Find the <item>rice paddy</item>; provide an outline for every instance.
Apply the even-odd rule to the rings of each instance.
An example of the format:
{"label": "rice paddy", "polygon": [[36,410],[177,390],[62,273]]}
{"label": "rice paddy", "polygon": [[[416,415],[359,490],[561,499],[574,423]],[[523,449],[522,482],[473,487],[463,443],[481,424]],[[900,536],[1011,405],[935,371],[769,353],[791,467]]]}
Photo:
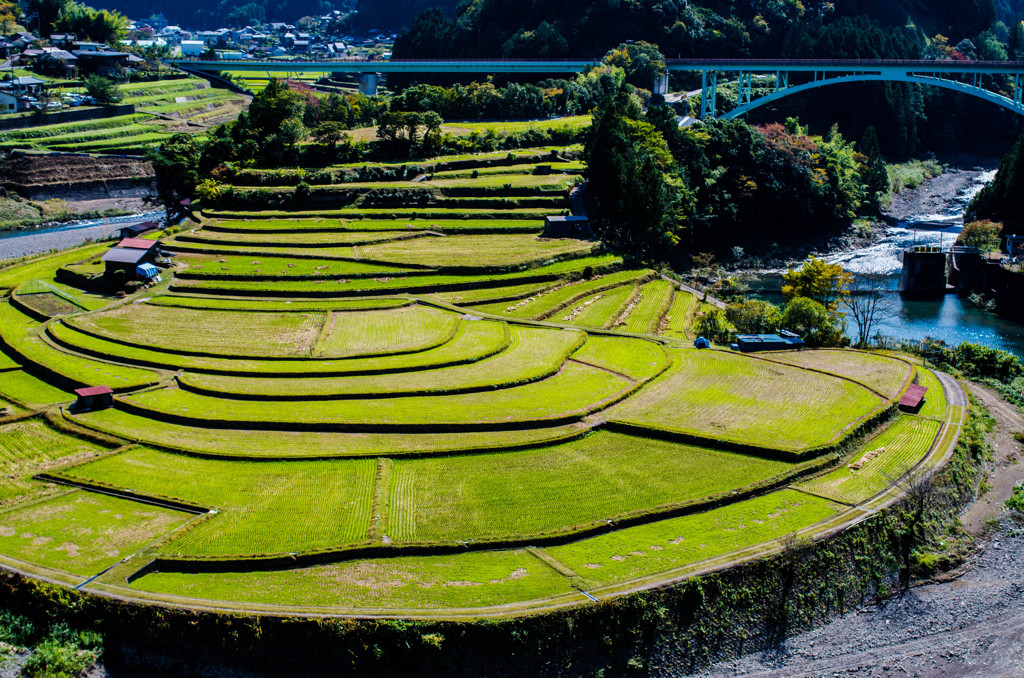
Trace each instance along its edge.
{"label": "rice paddy", "polygon": [[[135,112],[117,116],[69,123],[42,125],[0,132],[0,149],[30,149],[52,151],[127,154],[139,155],[165,140],[172,134],[187,125],[194,131],[196,127],[203,128],[233,119],[248,106],[248,97],[211,87],[205,79],[190,76],[186,78],[124,84],[119,87],[122,105],[135,105]],[[84,92],[82,86],[62,90],[66,92]]]}
{"label": "rice paddy", "polygon": [[[551,160],[551,149],[526,150],[426,161],[424,171],[435,176],[386,208],[365,201],[370,192],[404,183],[352,180],[370,167],[330,167],[346,174],[313,209],[204,210],[193,229],[160,240],[175,257],[161,284],[122,298],[102,296],[56,280],[62,266],[94,267],[109,245],[94,245],[0,269],[0,288],[14,294],[0,303],[0,559],[31,572],[55,573],[78,584],[116,564],[84,588],[186,604],[193,599],[333,612],[406,613],[527,606],[550,598],[584,604],[585,595],[692,570],[717,559],[769,549],[787,534],[841,521],[849,505],[872,501],[934,451],[950,412],[936,376],[898,359],[862,352],[828,350],[749,355],[689,348],[700,299],[649,269],[631,267],[597,241],[544,237],[543,216],[567,210],[567,188],[581,168],[573,157]],[[913,379],[929,388],[922,412],[877,424]],[[89,412],[71,408],[73,387],[112,386],[114,406]],[[193,104],[162,99],[190,91],[184,80],[173,93],[139,86],[133,95],[155,106]],[[111,126],[56,132],[55,143],[100,141]],[[244,170],[249,186],[270,185],[258,170]],[[515,190],[508,203],[491,199],[496,188]],[[553,164],[558,177],[533,174],[538,164]],[[836,449],[854,449],[839,463]]]}

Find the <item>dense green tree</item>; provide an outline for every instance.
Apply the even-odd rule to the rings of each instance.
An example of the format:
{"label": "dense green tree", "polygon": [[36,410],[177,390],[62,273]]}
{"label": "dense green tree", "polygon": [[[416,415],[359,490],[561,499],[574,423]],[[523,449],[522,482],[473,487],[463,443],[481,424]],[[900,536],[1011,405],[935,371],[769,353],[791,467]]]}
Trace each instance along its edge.
{"label": "dense green tree", "polygon": [[1000,247],[1002,238],[1002,224],[984,220],[970,222],[966,224],[957,238],[957,244],[969,247],[975,247],[984,252],[998,251]]}
{"label": "dense green tree", "polygon": [[873,126],[869,126],[866,131],[860,143],[861,152],[865,158],[864,167],[861,173],[864,186],[864,191],[867,202],[872,209],[878,209],[883,198],[889,193],[889,180],[885,162],[882,156],[876,131]]}
{"label": "dense green tree", "polygon": [[181,200],[193,197],[201,175],[199,171],[202,148],[197,142],[195,134],[177,133],[149,152],[147,156],[154,168],[157,198],[157,202],[164,208],[169,224],[181,213]]}
{"label": "dense green tree", "polygon": [[119,89],[116,83],[112,80],[96,74],[91,74],[86,78],[85,85],[86,93],[103,104],[114,104],[121,100]]}
{"label": "dense green tree", "polygon": [[67,3],[62,7],[58,16],[52,24],[52,29],[57,32],[71,33],[81,38],[85,38],[93,41],[114,45],[124,38],[127,32],[129,21],[125,16],[116,11],[102,9],[98,10],[83,4],[71,1]]}
{"label": "dense green tree", "polygon": [[782,323],[782,316],[779,308],[770,302],[759,300],[748,300],[730,304],[726,310],[726,316],[729,321],[736,329],[737,333],[744,334],[753,334],[770,333],[778,331]]}
{"label": "dense green tree", "polygon": [[693,207],[691,194],[676,170],[672,155],[662,135],[645,117],[637,97],[624,90],[608,97],[598,108],[584,151],[589,177],[586,195],[593,217],[603,239],[619,249],[651,262],[670,260]]}
{"label": "dense green tree", "polygon": [[969,205],[965,219],[970,222],[984,219],[1002,222],[1006,227],[1006,233],[1024,233],[1024,134],[1013,145],[1001,161],[994,180],[982,189]]}
{"label": "dense green tree", "polygon": [[613,67],[621,68],[626,75],[626,80],[629,84],[642,89],[651,90],[659,77],[665,73],[665,61],[657,46],[642,41],[625,43],[607,53],[603,62]]}
{"label": "dense green tree", "polygon": [[804,264],[800,269],[792,269],[783,275],[783,283],[782,292],[787,301],[802,297],[811,299],[823,306],[827,311],[832,312],[836,310],[849,293],[849,287],[852,281],[852,275],[844,270],[837,264],[831,264],[812,256]]}
{"label": "dense green tree", "polygon": [[787,303],[782,313],[781,322],[782,326],[800,335],[809,347],[838,346],[843,345],[846,341],[843,330],[843,325],[841,317],[825,308],[822,304],[810,298],[801,296],[793,298]]}

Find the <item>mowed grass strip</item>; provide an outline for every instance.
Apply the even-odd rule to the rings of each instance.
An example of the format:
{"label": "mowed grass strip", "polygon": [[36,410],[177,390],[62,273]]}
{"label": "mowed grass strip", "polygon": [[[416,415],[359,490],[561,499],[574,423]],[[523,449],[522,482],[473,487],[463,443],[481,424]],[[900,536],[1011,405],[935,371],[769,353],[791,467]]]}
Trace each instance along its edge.
{"label": "mowed grass strip", "polygon": [[548,319],[556,322],[567,323],[584,327],[599,328],[610,326],[618,316],[620,312],[630,300],[636,289],[634,285],[624,285],[594,295],[572,305]]}
{"label": "mowed grass strip", "polygon": [[21,370],[13,370],[0,373],[0,395],[6,399],[30,408],[39,408],[76,399],[74,395],[52,386]]}
{"label": "mowed grass strip", "polygon": [[80,386],[93,385],[105,385],[115,389],[132,389],[156,383],[161,378],[153,371],[103,362],[63,352],[44,342],[38,332],[38,323],[6,303],[0,303],[0,336],[13,352],[19,354],[26,360]]}
{"label": "mowed grass strip", "polygon": [[765,356],[770,359],[802,367],[820,370],[845,377],[865,385],[890,399],[899,398],[904,386],[912,376],[915,368],[902,360],[868,352],[839,349],[812,350],[778,352]]}
{"label": "mowed grass strip", "polygon": [[641,381],[651,378],[663,370],[670,360],[664,348],[654,342],[624,337],[590,335],[586,343],[571,356],[573,360],[599,367],[623,374],[634,380]]}
{"label": "mowed grass strip", "polygon": [[844,431],[880,408],[883,400],[863,387],[842,379],[785,365],[719,351],[686,349],[675,351],[675,364],[663,375],[608,413],[609,418],[643,426],[715,438],[737,443],[793,451],[801,451],[829,444],[840,438]]}
{"label": "mowed grass strip", "polygon": [[68,572],[85,577],[95,575],[193,518],[190,514],[94,493],[76,491],[67,494],[13,508],[0,514],[0,553],[30,563]]}
{"label": "mowed grass strip", "polygon": [[411,233],[380,231],[373,232],[351,231],[293,233],[282,234],[253,232],[241,233],[205,230],[181,235],[176,239],[183,242],[220,244],[246,246],[306,247],[312,245],[324,247],[334,247],[345,248],[357,245],[414,237],[419,234]]}
{"label": "mowed grass strip", "polygon": [[339,358],[366,355],[377,355],[421,351],[436,347],[452,339],[460,322],[460,316],[454,313],[422,305],[414,305],[401,308],[356,312],[334,312],[329,315],[324,334],[316,346],[315,353],[318,357]]}
{"label": "mowed grass strip", "polygon": [[56,429],[39,417],[0,425],[0,469],[4,475],[0,479],[0,504],[34,494],[55,490],[54,486],[30,480],[34,475],[54,468],[60,465],[89,458],[105,452],[108,448],[93,442]]}
{"label": "mowed grass strip", "polygon": [[[475,305],[507,301],[507,303],[512,304],[549,289],[556,283],[543,282],[501,287],[439,293],[430,295],[432,299],[458,305]],[[502,310],[499,306],[493,313]]]}
{"label": "mowed grass strip", "polygon": [[229,299],[162,294],[158,296],[145,299],[145,303],[153,305],[215,310],[279,312],[329,311],[356,311],[398,308],[412,304],[414,300],[402,298],[359,299],[318,301],[300,301],[296,302],[265,299]]}
{"label": "mowed grass strip", "polygon": [[621,265],[622,259],[616,255],[608,254],[572,259],[509,273],[421,275],[366,279],[301,281],[251,281],[217,280],[211,281],[174,279],[170,288],[173,292],[222,294],[236,296],[325,296],[382,295],[404,293],[428,293],[440,291],[498,287],[504,283],[553,281],[557,278],[614,269]]}
{"label": "mowed grass strip", "polygon": [[339,398],[378,397],[498,389],[547,378],[557,372],[570,354],[587,339],[584,333],[539,328],[512,326],[510,330],[511,343],[505,351],[493,357],[465,365],[393,374],[344,377],[298,378],[278,378],[184,374],[180,380],[184,388],[224,397],[250,397],[254,394],[271,399],[284,398]]}
{"label": "mowed grass strip", "polygon": [[[265,357],[298,357],[310,354],[326,319],[325,314],[316,312],[299,313],[239,312],[164,307],[146,304],[127,304],[110,310],[69,318],[63,321],[75,329],[114,341],[136,346],[189,354]],[[202,328],[201,333],[186,328]]]}
{"label": "mowed grass strip", "polygon": [[448,267],[506,267],[534,263],[569,254],[586,253],[594,251],[598,245],[594,242],[565,239],[543,239],[530,234],[456,235],[440,237],[434,236],[367,246],[358,248],[358,255],[364,258],[399,265],[414,265],[439,268]]}
{"label": "mowed grass strip", "polygon": [[359,460],[264,462],[257,464],[182,456],[142,447],[66,471],[64,477],[123,488],[148,496],[168,497],[215,508],[220,512],[165,546],[162,552],[192,556],[228,555],[237,556],[282,553],[339,547],[364,541],[369,523],[375,463],[373,459]]}
{"label": "mowed grass strip", "polygon": [[944,416],[947,405],[944,388],[939,380],[932,371],[919,367],[917,371],[918,383],[928,389],[918,414],[923,417],[929,417],[940,418]]}
{"label": "mowed grass strip", "polygon": [[115,409],[73,415],[73,421],[92,429],[168,449],[228,457],[253,458],[310,458],[399,456],[411,454],[437,454],[478,450],[499,450],[556,442],[577,436],[587,431],[587,425],[580,424],[534,429],[431,433],[365,433],[262,431],[235,429],[212,429],[161,422]]}
{"label": "mowed grass strip", "polygon": [[570,532],[624,515],[641,513],[672,505],[688,503],[735,490],[785,471],[789,464],[663,441],[647,440],[617,433],[599,432],[559,446],[494,455],[396,461],[392,470],[392,486],[386,531],[393,540],[404,542],[445,542],[475,539],[520,538],[545,534]]}
{"label": "mowed grass strip", "polygon": [[473,608],[538,599],[575,592],[566,578],[523,549],[507,551],[472,552],[463,554],[425,557],[398,557],[358,561],[272,572],[192,574],[153,573],[131,583],[134,589],[161,594],[259,604],[310,606],[336,606],[352,609],[434,609]]}
{"label": "mowed grass strip", "polygon": [[249,277],[261,279],[282,280],[297,278],[333,279],[348,277],[383,277],[391,275],[404,275],[418,271],[412,269],[390,266],[383,264],[332,259],[268,257],[256,255],[241,256],[234,254],[183,254],[178,259],[189,267],[176,275],[181,278],[226,278]]}
{"label": "mowed grass strip", "polygon": [[532,219],[398,219],[394,220],[380,219],[357,219],[346,220],[325,218],[319,219],[302,217],[300,213],[295,219],[216,219],[205,227],[205,232],[218,231],[245,233],[271,233],[322,232],[335,233],[347,230],[397,232],[432,231],[441,232],[471,232],[481,230],[499,232],[512,232],[537,233],[543,230],[543,222]]}
{"label": "mowed grass strip", "polygon": [[792,533],[826,519],[838,512],[843,507],[830,501],[788,489],[771,493],[704,512],[627,528],[562,546],[546,548],[542,550],[573,570],[593,586],[618,583],[696,563],[767,542],[771,543],[781,536]]}
{"label": "mowed grass strip", "polygon": [[893,482],[909,470],[928,453],[939,431],[941,424],[935,420],[903,415],[883,431],[862,445],[845,466],[823,476],[801,483],[796,486],[839,501],[854,504],[870,498],[889,487]]}
{"label": "mowed grass strip", "polygon": [[663,316],[669,308],[675,286],[667,280],[655,280],[641,286],[641,296],[639,301],[617,328],[627,332],[640,333],[656,333]]}
{"label": "mowed grass strip", "polygon": [[246,423],[258,422],[270,429],[287,430],[292,426],[326,427],[347,426],[389,433],[389,427],[419,428],[470,427],[500,427],[504,424],[521,425],[580,417],[598,409],[630,387],[630,382],[603,370],[571,362],[561,372],[545,380],[491,392],[433,396],[324,401],[311,408],[308,403],[289,401],[244,401],[223,399],[167,388],[125,396],[123,400],[154,418],[189,417],[200,427],[206,422],[230,422],[244,429]]}
{"label": "mowed grass strip", "polygon": [[693,294],[682,290],[678,290],[666,318],[666,325],[662,334],[667,337],[681,339],[688,339],[692,321],[692,315],[699,304]]}
{"label": "mowed grass strip", "polygon": [[496,303],[484,306],[473,306],[476,311],[507,315],[517,318],[544,319],[556,319],[552,315],[559,309],[578,299],[582,299],[592,294],[595,290],[609,288],[640,279],[651,274],[646,270],[627,270],[593,278],[572,282],[567,282],[521,301],[505,303]]}
{"label": "mowed grass strip", "polygon": [[184,355],[117,343],[92,336],[58,323],[50,326],[47,333],[62,345],[67,345],[80,352],[101,357],[113,357],[122,362],[209,373],[230,374],[247,373],[285,376],[321,376],[351,374],[392,373],[468,363],[494,355],[505,348],[509,341],[507,329],[504,323],[491,321],[461,322],[452,339],[439,347],[414,353],[362,358],[303,360],[282,360],[251,358],[219,358]]}

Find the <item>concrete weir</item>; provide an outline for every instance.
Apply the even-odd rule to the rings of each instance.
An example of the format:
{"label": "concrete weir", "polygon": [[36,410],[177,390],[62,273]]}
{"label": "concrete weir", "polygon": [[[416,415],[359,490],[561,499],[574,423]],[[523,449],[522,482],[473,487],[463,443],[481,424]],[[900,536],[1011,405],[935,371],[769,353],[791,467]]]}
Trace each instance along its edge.
{"label": "concrete weir", "polygon": [[897,290],[902,294],[924,296],[945,294],[947,290],[946,276],[947,260],[947,253],[940,248],[927,246],[918,246],[904,251],[902,255],[902,270]]}

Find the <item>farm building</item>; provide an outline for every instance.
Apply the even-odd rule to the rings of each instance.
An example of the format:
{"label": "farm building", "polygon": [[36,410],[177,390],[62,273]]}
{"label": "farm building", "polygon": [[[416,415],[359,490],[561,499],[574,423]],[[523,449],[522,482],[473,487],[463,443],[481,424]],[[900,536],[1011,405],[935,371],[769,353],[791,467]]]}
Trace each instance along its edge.
{"label": "farm building", "polygon": [[129,238],[135,238],[147,232],[158,229],[158,226],[155,222],[149,221],[123,227],[120,230],[120,236],[122,239]]}
{"label": "farm building", "polygon": [[589,224],[589,219],[584,216],[546,216],[545,225],[542,237],[551,238],[568,238],[589,239],[597,237]]}
{"label": "farm building", "polygon": [[101,259],[105,264],[105,274],[109,276],[119,272],[130,272],[133,274],[138,266],[145,263],[150,263],[154,255],[151,250],[115,247],[105,253]]}
{"label": "farm building", "polygon": [[156,250],[159,244],[159,242],[155,240],[150,240],[131,237],[123,238],[115,247],[148,250]]}
{"label": "farm building", "polygon": [[777,334],[737,335],[736,342],[733,346],[734,350],[745,352],[767,351],[774,350],[789,350],[803,348],[805,342],[792,332],[782,331]]}
{"label": "farm building", "polygon": [[78,412],[91,411],[110,407],[113,403],[112,396],[113,392],[111,388],[107,386],[95,386],[77,389],[73,392],[78,396],[76,402],[72,405],[71,409]]}
{"label": "farm building", "polygon": [[899,409],[905,412],[914,413],[918,412],[921,408],[924,401],[924,397],[927,391],[926,387],[916,384],[911,384],[898,403]]}

